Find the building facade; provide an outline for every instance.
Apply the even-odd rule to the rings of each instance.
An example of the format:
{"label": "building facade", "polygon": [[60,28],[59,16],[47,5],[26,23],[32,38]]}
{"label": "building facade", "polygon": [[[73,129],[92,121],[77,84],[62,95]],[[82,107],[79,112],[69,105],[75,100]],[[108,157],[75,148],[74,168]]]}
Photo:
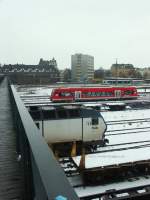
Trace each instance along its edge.
{"label": "building facade", "polygon": [[75,54],[71,56],[71,65],[72,77],[72,81],[75,82],[89,82],[93,80],[94,78],[94,57],[89,55],[79,54]]}
{"label": "building facade", "polygon": [[135,77],[135,69],[133,65],[131,64],[121,64],[115,63],[117,64],[112,64],[111,69],[112,78],[113,77],[117,77],[130,78],[128,77],[132,78]]}
{"label": "building facade", "polygon": [[18,64],[10,65],[12,64],[6,65],[4,65],[0,67],[0,73],[2,73],[10,76],[14,83],[18,83],[23,84],[21,83],[28,84],[34,84],[38,83],[41,84],[45,84],[54,83],[60,81],[60,75],[56,60],[54,58],[51,60],[46,60],[40,59],[40,61],[38,65],[32,65]]}

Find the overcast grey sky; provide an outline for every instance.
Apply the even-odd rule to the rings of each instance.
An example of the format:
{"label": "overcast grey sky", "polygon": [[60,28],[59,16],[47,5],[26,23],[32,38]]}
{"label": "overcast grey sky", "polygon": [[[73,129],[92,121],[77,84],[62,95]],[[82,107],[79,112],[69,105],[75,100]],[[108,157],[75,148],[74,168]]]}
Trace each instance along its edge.
{"label": "overcast grey sky", "polygon": [[71,54],[80,53],[93,55],[95,59],[95,68],[103,67],[108,68],[115,62],[115,58],[118,58],[118,62],[125,63],[131,63],[138,67],[150,66],[150,0],[0,0],[0,63],[14,63],[37,64],[40,58],[49,59],[55,57],[58,63],[60,69],[70,67],[71,63]]}

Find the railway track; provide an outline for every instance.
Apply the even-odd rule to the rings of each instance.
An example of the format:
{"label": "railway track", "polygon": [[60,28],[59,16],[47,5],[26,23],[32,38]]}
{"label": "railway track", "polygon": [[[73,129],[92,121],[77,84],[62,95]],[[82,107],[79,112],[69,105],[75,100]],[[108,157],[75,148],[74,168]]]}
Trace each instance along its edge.
{"label": "railway track", "polygon": [[[102,172],[100,164],[99,167],[100,173],[107,173],[105,185],[103,183],[90,186],[91,185],[87,184],[83,178],[83,174],[77,165],[71,157],[61,158],[60,157],[59,162],[65,173],[69,181],[74,188],[81,200],[86,200],[113,199],[123,199],[132,198],[133,193],[137,195],[143,194],[147,194],[150,190],[149,191],[150,183],[150,171],[140,171],[139,169],[144,167],[145,170],[149,165],[150,167],[150,163],[147,159],[144,164],[141,158],[141,164],[133,164],[133,162],[127,163],[127,170],[125,165],[120,167],[116,164],[112,165]],[[103,147],[98,147],[98,149],[89,154],[95,156],[94,162],[99,159],[100,162],[102,159],[106,160],[106,156],[108,155],[107,161],[109,166],[109,162],[113,159],[121,159],[121,155],[122,156],[134,154],[140,155],[141,152],[147,153],[150,148],[150,119],[148,114],[143,117],[142,115],[133,119],[126,114],[126,117],[118,119],[117,117],[110,117],[109,112],[102,112],[107,114],[102,115],[106,121],[107,127],[107,131],[104,136],[109,140],[109,144]],[[69,104],[59,103],[51,103],[47,96],[43,97],[31,97],[29,98],[24,96],[22,99],[26,106],[41,106],[48,105],[55,106],[55,105],[59,106]],[[123,173],[126,175],[120,179],[118,177],[111,181],[108,177],[109,173],[117,176],[125,166],[125,170]],[[143,104],[143,100],[134,100],[130,101],[124,101],[129,105],[138,103]],[[77,103],[71,103],[74,105],[79,105],[83,103],[79,102]],[[102,103],[104,102],[90,102],[92,104]],[[137,170],[133,170],[133,166],[137,166]],[[135,110],[142,109],[135,106]],[[98,171],[95,176],[99,177]],[[145,101],[145,103],[150,103],[150,101]],[[111,173],[108,171],[112,169]],[[140,110],[136,112],[141,112]],[[118,115],[116,111],[116,116]],[[116,170],[118,166],[118,171]],[[145,110],[142,111],[145,113]],[[85,102],[89,104],[89,102]],[[123,161],[126,159],[122,159]],[[109,102],[112,103],[112,101]],[[123,165],[123,163],[120,164]]]}
{"label": "railway track", "polygon": [[[143,176],[140,171],[130,169],[130,166],[132,166],[132,164],[130,164],[129,169],[130,170],[125,173],[125,177],[114,179],[116,180],[107,181],[107,183],[103,183],[94,185],[90,185],[85,182],[82,177],[72,159],[73,158],[65,158],[60,160],[60,163],[64,170],[70,183],[77,193],[81,200],[94,200],[105,199],[105,197],[107,197],[106,199],[112,199],[114,198],[115,200],[120,199],[120,197],[127,197],[124,199],[131,197],[131,199],[133,194],[139,195],[140,194],[148,194],[146,193],[150,191],[149,189],[150,185],[150,176],[149,172],[144,171]],[[141,145],[136,147],[136,146],[132,147],[133,149],[138,148],[144,148],[148,146],[149,148],[150,144],[150,143],[147,145]],[[124,149],[119,149],[119,151],[122,151],[126,149]],[[71,173],[70,167],[71,166],[72,171]],[[114,169],[116,169],[116,166],[114,166]]]}
{"label": "railway track", "polygon": [[69,158],[63,158],[59,159],[59,162],[65,173],[67,177],[73,177],[79,175],[79,172],[77,167],[73,161],[71,157],[67,157]]}
{"label": "railway track", "polygon": [[[126,164],[119,168],[116,164],[110,168],[104,169],[102,173],[106,174],[106,178],[107,182],[91,186],[85,182],[82,177],[78,168],[74,163],[73,159],[70,159],[68,165],[73,167],[73,171],[69,170],[66,165],[64,170],[67,175],[69,181],[74,188],[78,195],[82,200],[111,199],[125,199],[132,198],[134,192],[137,196],[142,194],[146,195],[150,192],[149,188],[150,178],[150,170],[146,171],[140,172],[140,168],[144,166],[144,163],[141,159],[141,164],[136,166],[136,162],[135,164],[131,163]],[[150,147],[150,118],[146,117],[144,118],[113,120],[106,120],[108,130],[105,134],[105,137],[109,139],[110,143],[103,147],[99,147],[96,151],[90,153],[90,155],[96,156],[97,159],[94,162],[98,159],[106,159],[105,154],[108,154],[108,158],[107,162],[112,159],[111,156],[115,159],[119,159],[125,154],[129,155],[134,153],[138,155],[141,152],[145,152],[149,151]],[[123,170],[125,166],[128,166],[124,172],[125,176],[120,179],[118,175],[122,169]],[[116,178],[115,176],[110,182],[109,175],[111,169],[113,171],[110,173],[116,174]],[[145,170],[150,163],[148,159],[145,165]],[[95,172],[94,178],[99,176],[99,172]],[[94,177],[91,173],[91,178]],[[91,170],[98,170],[96,168]],[[125,124],[126,128],[123,128]],[[116,171],[117,167],[119,171]],[[89,172],[90,173],[94,172]]]}
{"label": "railway track", "polygon": [[[136,100],[112,100],[114,99],[110,100],[106,100],[108,101],[102,100],[96,101],[92,101],[82,102],[85,103],[104,103],[109,102],[107,103],[111,102],[109,103],[113,102],[111,101],[116,102],[116,101],[128,103],[133,102],[148,101],[146,102],[150,101],[149,96],[150,98],[149,94],[148,96],[142,96],[140,97]],[[50,100],[50,96],[46,95],[41,95],[43,96],[39,95],[37,95],[33,96],[35,95],[31,95],[23,96],[22,95],[20,96],[23,101],[28,101],[26,100],[30,101],[28,100],[35,102],[38,100],[39,100],[41,101],[46,99],[47,101],[51,102]],[[59,104],[59,102],[55,103],[58,104]],[[79,102],[74,102],[77,103]]]}
{"label": "railway track", "polygon": [[132,119],[134,120],[129,119],[121,120],[107,121],[105,122],[109,125],[120,124],[132,122],[130,123],[146,122],[150,122],[150,118],[143,118],[145,119],[141,118],[142,119],[136,118],[138,119]]}

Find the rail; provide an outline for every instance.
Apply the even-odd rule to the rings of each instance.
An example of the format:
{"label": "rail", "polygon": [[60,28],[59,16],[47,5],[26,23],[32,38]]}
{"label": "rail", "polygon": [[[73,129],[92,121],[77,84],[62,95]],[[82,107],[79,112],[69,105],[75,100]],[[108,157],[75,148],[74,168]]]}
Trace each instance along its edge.
{"label": "rail", "polygon": [[43,138],[40,134],[36,126],[31,117],[20,98],[16,91],[15,87],[12,85],[9,86],[12,106],[13,116],[16,127],[15,127],[17,134],[17,146],[18,158],[22,166],[24,178],[25,185],[25,190],[24,199],[29,200],[27,199],[46,200],[52,200],[59,199],[60,196],[65,197],[61,199],[68,200],[80,200],[72,187],[68,181],[64,172],[55,158],[52,152]]}

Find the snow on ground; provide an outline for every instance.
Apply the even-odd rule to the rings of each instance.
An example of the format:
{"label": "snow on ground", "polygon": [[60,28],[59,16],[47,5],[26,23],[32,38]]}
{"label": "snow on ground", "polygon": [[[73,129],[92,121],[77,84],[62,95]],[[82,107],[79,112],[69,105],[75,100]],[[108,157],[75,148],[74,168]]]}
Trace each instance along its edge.
{"label": "snow on ground", "polygon": [[[114,111],[102,112],[101,113],[107,124],[107,132],[105,133],[106,137],[109,141],[108,146],[98,148],[99,153],[92,154],[86,155],[86,168],[98,167],[102,167],[110,165],[114,165],[123,163],[127,162],[131,162],[150,159],[150,109],[143,109],[139,110]],[[132,181],[125,181],[117,183],[114,183],[97,186],[80,187],[74,188],[79,197],[87,196],[89,195],[106,192],[106,190],[117,189],[117,190],[129,188],[146,185],[150,183],[150,178],[139,177],[139,178]],[[22,97],[27,95],[32,98],[32,96],[47,96],[49,97],[52,91],[52,88],[48,86],[43,87],[34,87],[21,89],[18,88],[19,93]],[[73,185],[80,183],[81,177],[78,178],[80,179],[70,183]],[[74,161],[79,165],[80,156],[74,158]],[[139,92],[145,92],[144,89],[139,89]],[[145,90],[150,93],[150,89]],[[117,150],[122,148],[121,152]],[[28,100],[33,102],[33,99]],[[141,145],[148,145],[144,147]],[[46,99],[44,100],[41,101],[46,101]],[[127,148],[126,150],[123,148]],[[36,101],[39,102],[39,100]]]}
{"label": "snow on ground", "polygon": [[145,119],[145,122],[144,120],[134,121],[130,121],[119,123],[107,124],[107,135],[110,134],[117,134],[128,133],[134,130],[137,131],[140,129],[141,131],[141,129],[150,128],[150,119]]}
{"label": "snow on ground", "polygon": [[150,145],[150,141],[143,141],[145,142],[141,141],[136,142],[138,143],[131,143],[123,144],[125,143],[121,144],[112,146],[114,145],[110,145],[102,147],[98,147],[97,151],[100,152],[113,151],[123,149],[133,149],[131,148],[135,149],[133,148],[138,148],[138,147],[146,145]]}
{"label": "snow on ground", "polygon": [[46,87],[43,86],[39,87],[23,87],[21,88],[17,87],[17,91],[19,92],[20,96],[30,96],[28,97],[33,96],[50,96],[53,88],[51,87],[46,86],[48,87]]}
{"label": "snow on ground", "polygon": [[[86,196],[97,194],[105,193],[107,190],[111,190],[115,189],[120,190],[128,188],[132,188],[140,186],[149,185],[150,181],[150,177],[147,176],[146,178],[142,177],[138,177],[138,178],[134,180],[135,179],[129,179],[129,180],[117,183],[113,183],[104,185],[94,186],[79,187],[75,188],[75,190],[77,194],[80,198]],[[141,191],[142,190],[139,190],[139,194]]]}
{"label": "snow on ground", "polygon": [[140,131],[142,132],[135,133],[137,132],[128,134],[115,135],[107,136],[105,137],[109,140],[109,144],[107,145],[115,145],[135,143],[140,142],[149,141],[150,144],[150,132],[148,129],[148,132]]}
{"label": "snow on ground", "polygon": [[101,112],[102,116],[104,117],[105,121],[110,122],[115,121],[126,120],[141,119],[149,118],[150,120],[150,109],[141,109],[139,110],[131,110],[119,111],[105,112]]}
{"label": "snow on ground", "polygon": [[[109,144],[105,148],[104,146],[105,150],[106,151],[109,146],[114,145],[113,147],[118,149],[121,144],[123,149],[123,144],[126,145],[137,145],[143,145],[143,142],[148,142],[147,145],[150,145],[150,109],[144,109],[142,110],[131,110],[123,111],[103,112],[101,113],[103,117],[107,124],[107,130],[105,134],[107,139],[109,140]],[[118,164],[143,160],[147,160],[150,159],[150,153],[149,155],[150,147],[140,148],[135,147],[137,148],[134,149],[130,149],[118,151],[106,152],[102,152],[93,154],[90,154],[86,155],[86,159],[85,160],[86,164],[86,168],[101,167]],[[80,161],[81,156],[78,156],[73,159],[78,166]],[[101,147],[100,150],[103,151],[103,147]],[[127,148],[127,146],[124,147]]]}
{"label": "snow on ground", "polygon": [[[150,159],[150,155],[149,150],[150,152],[150,146],[147,147],[134,149],[123,150],[121,151],[106,152],[102,152],[100,153],[90,154],[86,155],[85,160],[85,168],[87,169],[100,167],[104,167],[113,165],[117,165],[119,164],[135,162],[144,160],[148,160]],[[73,158],[74,162],[79,166],[81,157],[79,156]]]}

